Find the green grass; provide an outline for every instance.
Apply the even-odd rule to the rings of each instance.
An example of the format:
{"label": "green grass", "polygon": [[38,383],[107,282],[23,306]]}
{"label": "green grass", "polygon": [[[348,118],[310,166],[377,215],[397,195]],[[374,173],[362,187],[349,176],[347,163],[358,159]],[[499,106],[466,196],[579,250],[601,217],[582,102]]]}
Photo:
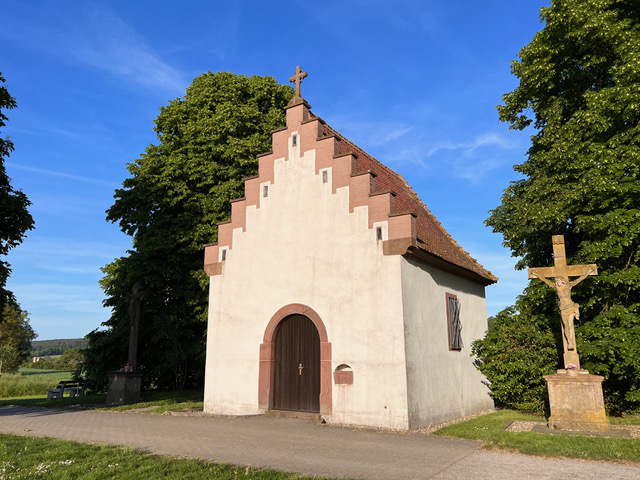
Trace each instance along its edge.
{"label": "green grass", "polygon": [[89,404],[86,408],[108,411],[124,411],[141,408],[156,407],[144,413],[162,413],[169,411],[188,409],[203,410],[203,390],[185,391],[179,395],[172,391],[151,391],[142,393],[142,401],[135,404],[116,406],[94,405],[93,404],[105,404],[107,398],[106,394],[91,394],[80,397],[46,400],[46,389],[41,389],[37,395],[17,395],[0,398],[0,405],[16,405],[32,407],[61,408],[70,408],[78,405]]}
{"label": "green grass", "polygon": [[[482,440],[484,448],[516,451],[524,454],[548,457],[558,457],[640,463],[640,438],[617,438],[593,437],[570,435],[555,435],[532,432],[510,432],[502,429],[509,420],[544,421],[544,418],[523,414],[509,410],[504,410],[445,427],[437,431],[434,435],[451,436],[468,439]],[[640,424],[640,416],[634,416],[621,419],[615,418],[610,419],[611,424]]]}
{"label": "green grass", "polygon": [[149,454],[131,449],[102,445],[89,445],[68,441],[10,435],[0,435],[0,478],[17,480],[39,478],[67,480],[76,479],[116,479],[121,480],[190,479],[279,480],[320,478],[286,473],[273,470],[223,464],[216,464],[200,460],[179,459]]}
{"label": "green grass", "polygon": [[158,407],[145,412],[148,413],[163,413],[167,411],[171,411],[187,409],[192,409],[203,410],[203,394],[202,390],[196,390],[192,391],[185,391],[178,396],[175,392],[159,391],[142,392],[142,402],[134,404],[100,408],[100,410],[117,411],[125,411],[135,409],[151,407]]}
{"label": "green grass", "polygon": [[46,396],[46,390],[55,388],[61,380],[71,380],[72,371],[47,370],[29,369],[20,369],[19,374],[9,374],[3,373],[0,379],[0,399],[12,397],[22,397],[40,395]]}

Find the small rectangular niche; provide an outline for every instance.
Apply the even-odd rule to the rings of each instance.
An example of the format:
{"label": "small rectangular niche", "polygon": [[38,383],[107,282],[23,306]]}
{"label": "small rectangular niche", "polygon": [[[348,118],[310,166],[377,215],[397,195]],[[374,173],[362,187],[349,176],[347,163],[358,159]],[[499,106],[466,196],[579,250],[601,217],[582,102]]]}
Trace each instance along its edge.
{"label": "small rectangular niche", "polygon": [[268,192],[269,188],[268,185],[263,185],[263,189],[262,196],[266,198],[267,196],[268,198]]}
{"label": "small rectangular niche", "polygon": [[381,241],[383,240],[383,236],[382,227],[376,227],[376,241]]}
{"label": "small rectangular niche", "polygon": [[292,146],[295,147],[297,146],[297,134],[293,134],[292,137]]}
{"label": "small rectangular niche", "polygon": [[221,250],[221,261],[226,261],[227,250],[226,248]]}
{"label": "small rectangular niche", "polygon": [[322,173],[322,183],[328,183],[328,172],[327,170],[323,170]]}
{"label": "small rectangular niche", "polygon": [[337,385],[352,385],[354,377],[353,376],[353,371],[350,366],[345,364],[340,364],[334,371],[334,383]]}

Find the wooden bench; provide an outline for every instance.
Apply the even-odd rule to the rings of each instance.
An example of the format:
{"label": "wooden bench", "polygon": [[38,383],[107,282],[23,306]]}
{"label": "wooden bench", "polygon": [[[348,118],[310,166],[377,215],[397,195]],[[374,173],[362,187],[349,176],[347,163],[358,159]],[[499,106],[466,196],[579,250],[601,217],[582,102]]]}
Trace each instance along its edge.
{"label": "wooden bench", "polygon": [[80,380],[81,381],[61,381],[55,389],[47,389],[48,394],[47,399],[50,400],[54,398],[62,399],[65,391],[70,393],[70,398],[74,398],[77,394],[80,398],[84,396],[84,382]]}

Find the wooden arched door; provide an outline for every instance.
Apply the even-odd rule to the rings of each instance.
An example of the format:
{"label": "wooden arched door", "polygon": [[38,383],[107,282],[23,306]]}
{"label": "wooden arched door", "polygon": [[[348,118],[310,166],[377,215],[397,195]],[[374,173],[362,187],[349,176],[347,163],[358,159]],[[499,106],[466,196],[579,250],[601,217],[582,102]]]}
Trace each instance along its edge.
{"label": "wooden arched door", "polygon": [[275,338],[275,351],[273,397],[273,409],[288,410],[312,412],[319,412],[320,402],[320,337],[314,324],[307,316],[295,314],[285,317],[279,324]]}

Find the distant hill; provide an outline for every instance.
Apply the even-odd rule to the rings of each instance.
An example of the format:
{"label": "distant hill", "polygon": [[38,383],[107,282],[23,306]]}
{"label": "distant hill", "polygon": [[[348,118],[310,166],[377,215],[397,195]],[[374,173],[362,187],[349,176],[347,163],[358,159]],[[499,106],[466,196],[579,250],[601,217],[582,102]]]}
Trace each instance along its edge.
{"label": "distant hill", "polygon": [[39,357],[53,355],[61,355],[65,351],[74,348],[87,348],[88,344],[88,340],[85,338],[78,338],[74,339],[58,339],[50,340],[32,341],[32,348],[31,357]]}

